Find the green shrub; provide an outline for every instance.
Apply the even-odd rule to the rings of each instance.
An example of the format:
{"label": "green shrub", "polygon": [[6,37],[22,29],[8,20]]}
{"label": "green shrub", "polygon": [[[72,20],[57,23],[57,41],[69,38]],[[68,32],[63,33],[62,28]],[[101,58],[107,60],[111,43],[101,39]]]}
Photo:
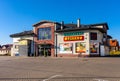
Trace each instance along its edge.
{"label": "green shrub", "polygon": [[114,51],[110,51],[110,55],[120,55],[120,51],[118,51],[112,50]]}

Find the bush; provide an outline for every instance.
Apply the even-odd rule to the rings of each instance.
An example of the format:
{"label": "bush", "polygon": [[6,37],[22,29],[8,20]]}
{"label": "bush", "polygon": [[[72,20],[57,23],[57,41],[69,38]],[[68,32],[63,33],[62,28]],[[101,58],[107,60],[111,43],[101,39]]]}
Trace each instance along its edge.
{"label": "bush", "polygon": [[112,50],[114,51],[110,51],[110,55],[120,55],[120,51],[118,51]]}

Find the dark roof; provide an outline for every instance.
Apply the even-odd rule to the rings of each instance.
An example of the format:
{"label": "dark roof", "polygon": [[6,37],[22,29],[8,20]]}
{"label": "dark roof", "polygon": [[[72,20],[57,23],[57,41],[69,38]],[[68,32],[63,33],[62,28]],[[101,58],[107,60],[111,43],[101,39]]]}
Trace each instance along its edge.
{"label": "dark roof", "polygon": [[96,28],[84,27],[82,27],[80,28],[69,29],[65,29],[61,30],[60,29],[55,31],[56,32],[62,32],[73,31],[86,30],[98,30],[104,33],[107,32],[102,29],[98,28]]}
{"label": "dark roof", "polygon": [[33,24],[33,27],[35,27],[41,24],[46,23],[56,23],[51,21],[45,20],[43,20],[35,24]]}
{"label": "dark roof", "polygon": [[97,26],[102,25],[106,25],[107,29],[109,29],[108,25],[105,21],[105,23],[101,23],[91,24],[88,25],[92,26]]}
{"label": "dark roof", "polygon": [[9,35],[11,36],[9,37],[15,37],[26,36],[26,35],[29,36],[27,35],[32,36],[34,36],[35,35],[33,31],[31,30],[29,31],[25,31],[18,33]]}
{"label": "dark roof", "polygon": [[0,49],[4,49],[2,48],[5,47],[5,49],[12,49],[10,48],[14,45],[10,44],[5,44],[7,45],[2,45],[0,48]]}
{"label": "dark roof", "polygon": [[107,36],[107,37],[112,39],[112,36],[108,35]]}
{"label": "dark roof", "polygon": [[35,27],[41,24],[46,23],[54,23],[60,25],[62,24],[58,22],[55,22],[47,20],[43,20],[35,24],[33,24],[33,27]]}
{"label": "dark roof", "polygon": [[75,24],[65,24],[64,26],[69,27],[71,27],[74,28],[78,26]]}
{"label": "dark roof", "polygon": [[97,24],[82,25],[82,23],[78,29],[77,24],[64,24],[62,31],[60,27],[57,29],[56,28],[56,32],[65,32],[70,31],[83,30],[98,30],[105,33],[106,31],[104,29],[100,28],[96,28],[93,26],[106,25],[106,26],[108,30],[108,26],[107,23],[99,23]]}

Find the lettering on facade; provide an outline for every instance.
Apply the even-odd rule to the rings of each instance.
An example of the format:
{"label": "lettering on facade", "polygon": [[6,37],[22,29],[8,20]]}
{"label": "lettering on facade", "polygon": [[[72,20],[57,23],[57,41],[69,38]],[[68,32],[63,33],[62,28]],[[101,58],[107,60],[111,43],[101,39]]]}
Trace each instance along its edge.
{"label": "lettering on facade", "polygon": [[22,40],[18,43],[21,45],[27,45],[27,40]]}
{"label": "lettering on facade", "polygon": [[66,32],[65,31],[64,36],[71,36],[82,35],[85,33],[83,32]]}
{"label": "lettering on facade", "polygon": [[84,40],[84,36],[65,36],[64,39],[64,41],[77,41],[80,40],[78,41],[82,40],[80,41]]}

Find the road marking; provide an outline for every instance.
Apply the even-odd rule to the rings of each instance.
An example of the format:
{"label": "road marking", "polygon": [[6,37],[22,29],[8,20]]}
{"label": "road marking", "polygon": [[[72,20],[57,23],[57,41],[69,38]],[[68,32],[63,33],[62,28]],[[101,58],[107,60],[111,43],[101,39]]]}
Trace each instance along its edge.
{"label": "road marking", "polygon": [[42,80],[45,81],[52,79],[56,77],[63,76],[61,75],[54,75],[50,77],[47,79]]}
{"label": "road marking", "polygon": [[107,81],[109,80],[99,79],[94,79],[92,80],[101,81]]}

